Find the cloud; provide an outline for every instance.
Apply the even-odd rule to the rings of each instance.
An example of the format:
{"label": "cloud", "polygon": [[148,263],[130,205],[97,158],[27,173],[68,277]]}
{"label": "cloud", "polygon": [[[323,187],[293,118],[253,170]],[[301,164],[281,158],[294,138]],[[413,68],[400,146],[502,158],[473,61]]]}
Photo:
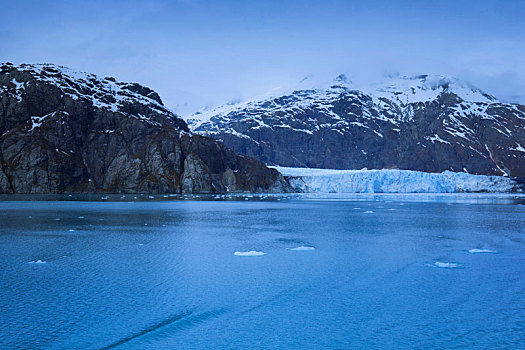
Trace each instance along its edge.
{"label": "cloud", "polygon": [[522,39],[525,35],[525,3],[517,1],[446,1],[417,3],[406,1],[395,2],[376,0],[364,2],[336,1],[275,1],[253,2],[228,0],[220,1],[104,1],[98,0],[87,2],[56,1],[47,2],[21,0],[0,5],[9,9],[10,16],[5,16],[0,24],[0,58],[15,62],[52,62],[73,68],[145,84],[158,91],[167,105],[184,114],[193,112],[207,105],[221,104],[231,100],[263,95],[276,88],[295,84],[309,74],[329,80],[342,72],[359,81],[377,81],[384,73],[399,72],[404,75],[425,74],[440,74],[457,76],[504,100],[525,103],[525,45]]}

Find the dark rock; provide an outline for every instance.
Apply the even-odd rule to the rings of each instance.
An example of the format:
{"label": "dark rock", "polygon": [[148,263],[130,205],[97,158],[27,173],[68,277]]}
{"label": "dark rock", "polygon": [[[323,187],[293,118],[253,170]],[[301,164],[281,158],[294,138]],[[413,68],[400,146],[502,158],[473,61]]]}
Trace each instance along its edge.
{"label": "dark rock", "polygon": [[100,79],[92,74],[78,73],[63,67],[48,65],[28,65],[14,66],[4,63],[0,77],[0,193],[79,193],[86,192],[109,193],[219,193],[228,191],[237,192],[279,192],[291,190],[280,174],[254,159],[239,155],[208,137],[191,134],[185,122],[164,107],[158,95],[151,89],[135,84],[120,83],[110,79]]}

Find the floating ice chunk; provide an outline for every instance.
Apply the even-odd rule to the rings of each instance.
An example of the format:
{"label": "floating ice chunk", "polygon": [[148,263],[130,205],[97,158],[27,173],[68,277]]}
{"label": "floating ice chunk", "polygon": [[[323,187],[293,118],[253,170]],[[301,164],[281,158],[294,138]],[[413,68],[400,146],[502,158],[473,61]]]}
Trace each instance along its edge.
{"label": "floating ice chunk", "polygon": [[470,249],[468,252],[472,254],[479,253],[496,253],[495,251],[487,249]]}
{"label": "floating ice chunk", "polygon": [[369,210],[364,212],[366,214],[370,214],[374,212]]}
{"label": "floating ice chunk", "polygon": [[299,246],[297,247],[291,248],[287,248],[288,250],[295,251],[311,251],[315,250],[315,248],[310,246]]}
{"label": "floating ice chunk", "polygon": [[234,252],[234,255],[239,256],[259,256],[266,255],[266,253],[258,251],[249,251],[243,252],[238,251]]}
{"label": "floating ice chunk", "polygon": [[38,259],[40,260],[32,261],[28,262],[31,264],[44,264],[47,262],[42,260]]}
{"label": "floating ice chunk", "polygon": [[434,267],[435,266],[439,268],[457,268],[458,266],[458,264],[457,263],[445,262],[440,262],[438,261],[434,263]]}

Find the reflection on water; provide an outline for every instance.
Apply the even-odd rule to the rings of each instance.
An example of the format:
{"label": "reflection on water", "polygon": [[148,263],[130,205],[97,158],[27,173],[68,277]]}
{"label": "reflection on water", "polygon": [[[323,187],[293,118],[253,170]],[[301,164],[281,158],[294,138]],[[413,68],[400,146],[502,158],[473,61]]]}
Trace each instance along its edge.
{"label": "reflection on water", "polygon": [[[525,203],[520,195],[311,195],[161,196],[109,195],[108,200],[95,196],[20,196],[0,202],[0,348],[65,349],[281,348],[358,348],[523,347],[525,330],[524,281]],[[238,256],[234,252],[265,252]]]}

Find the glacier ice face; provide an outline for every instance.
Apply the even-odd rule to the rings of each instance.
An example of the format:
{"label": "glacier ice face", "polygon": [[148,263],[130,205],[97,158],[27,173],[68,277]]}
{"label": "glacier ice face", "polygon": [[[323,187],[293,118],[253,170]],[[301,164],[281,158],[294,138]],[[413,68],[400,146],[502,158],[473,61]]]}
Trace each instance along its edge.
{"label": "glacier ice face", "polygon": [[515,187],[515,182],[509,177],[476,175],[464,173],[446,171],[442,173],[431,173],[415,171],[394,169],[374,170],[342,170],[282,167],[274,167],[288,179],[293,188],[301,192],[338,193],[447,193],[470,192],[511,192]]}

